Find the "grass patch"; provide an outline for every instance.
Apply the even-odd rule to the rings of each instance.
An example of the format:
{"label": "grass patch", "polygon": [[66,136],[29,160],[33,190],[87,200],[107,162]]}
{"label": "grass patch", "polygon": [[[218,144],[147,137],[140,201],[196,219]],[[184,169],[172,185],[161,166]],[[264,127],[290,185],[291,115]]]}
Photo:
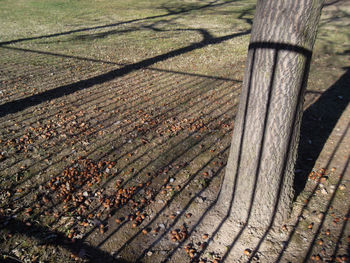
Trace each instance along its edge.
{"label": "grass patch", "polygon": [[[178,1],[169,2],[160,0],[154,1],[128,1],[128,5],[117,1],[106,1],[102,0],[97,2],[79,1],[3,1],[3,7],[0,11],[0,24],[3,29],[0,34],[1,43],[9,40],[9,44],[15,44],[21,48],[44,52],[62,53],[69,56],[82,56],[95,59],[110,61],[121,64],[132,63],[179,50],[178,56],[182,61],[175,59],[171,65],[186,71],[199,71],[198,65],[191,63],[198,56],[204,60],[198,63],[204,65],[204,74],[217,70],[217,66],[207,66],[218,62],[221,67],[222,62],[215,59],[227,50],[232,50],[226,60],[243,62],[246,53],[247,39],[243,33],[244,40],[233,41],[229,39],[216,42],[212,45],[202,48],[203,42],[229,35],[235,38],[234,33],[248,32],[255,7],[254,1],[192,1],[188,2]],[[193,57],[186,54],[193,50],[197,50]],[[194,48],[187,50],[182,49],[193,45],[199,45]]]}

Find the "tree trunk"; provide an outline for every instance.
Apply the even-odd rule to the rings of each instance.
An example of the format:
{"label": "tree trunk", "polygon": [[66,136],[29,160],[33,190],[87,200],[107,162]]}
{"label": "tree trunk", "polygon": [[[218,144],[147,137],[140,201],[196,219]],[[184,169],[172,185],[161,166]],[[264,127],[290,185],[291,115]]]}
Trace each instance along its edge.
{"label": "tree trunk", "polygon": [[229,208],[228,215],[234,220],[257,227],[263,227],[282,224],[289,215],[293,198],[293,186],[294,172],[304,96],[311,57],[323,0],[258,0],[256,12],[254,19],[238,113],[236,119],[229,159],[218,202],[220,209],[225,209]]}

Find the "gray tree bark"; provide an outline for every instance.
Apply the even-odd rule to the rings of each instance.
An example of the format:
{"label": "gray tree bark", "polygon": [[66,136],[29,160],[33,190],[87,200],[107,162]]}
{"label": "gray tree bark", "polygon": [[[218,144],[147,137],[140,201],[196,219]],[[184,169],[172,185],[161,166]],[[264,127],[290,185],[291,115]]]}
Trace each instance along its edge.
{"label": "gray tree bark", "polygon": [[240,102],[234,130],[228,163],[219,196],[218,205],[221,209],[229,208],[228,216],[239,222],[257,227],[264,227],[272,224],[279,225],[283,223],[290,213],[293,196],[294,167],[296,159],[302,109],[311,56],[323,3],[323,0],[258,0],[251,36]]}

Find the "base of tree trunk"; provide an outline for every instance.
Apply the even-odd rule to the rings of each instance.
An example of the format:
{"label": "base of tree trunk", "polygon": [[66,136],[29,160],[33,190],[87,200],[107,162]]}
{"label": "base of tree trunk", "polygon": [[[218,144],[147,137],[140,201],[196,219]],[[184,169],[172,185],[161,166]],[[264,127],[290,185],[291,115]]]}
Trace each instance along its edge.
{"label": "base of tree trunk", "polygon": [[235,221],[232,216],[227,216],[227,212],[224,215],[223,211],[227,211],[229,208],[223,208],[222,205],[215,205],[210,211],[197,229],[196,233],[211,233],[208,249],[208,251],[214,251],[223,256],[222,261],[225,262],[233,262],[237,263],[244,262],[275,262],[283,248],[284,243],[288,238],[288,234],[283,227],[279,226],[265,227],[255,227],[251,225]]}

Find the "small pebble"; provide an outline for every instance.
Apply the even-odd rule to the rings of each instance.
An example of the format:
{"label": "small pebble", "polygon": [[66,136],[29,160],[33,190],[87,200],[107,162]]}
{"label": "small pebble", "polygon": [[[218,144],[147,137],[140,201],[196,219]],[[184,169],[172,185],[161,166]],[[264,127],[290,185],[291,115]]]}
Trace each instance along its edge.
{"label": "small pebble", "polygon": [[316,216],[320,219],[322,219],[324,217],[324,213],[322,212],[321,212]]}
{"label": "small pebble", "polygon": [[328,191],[324,188],[322,188],[321,191],[322,194],[327,195],[328,193]]}
{"label": "small pebble", "polygon": [[341,190],[345,190],[346,188],[347,187],[343,184],[339,186],[340,191]]}

